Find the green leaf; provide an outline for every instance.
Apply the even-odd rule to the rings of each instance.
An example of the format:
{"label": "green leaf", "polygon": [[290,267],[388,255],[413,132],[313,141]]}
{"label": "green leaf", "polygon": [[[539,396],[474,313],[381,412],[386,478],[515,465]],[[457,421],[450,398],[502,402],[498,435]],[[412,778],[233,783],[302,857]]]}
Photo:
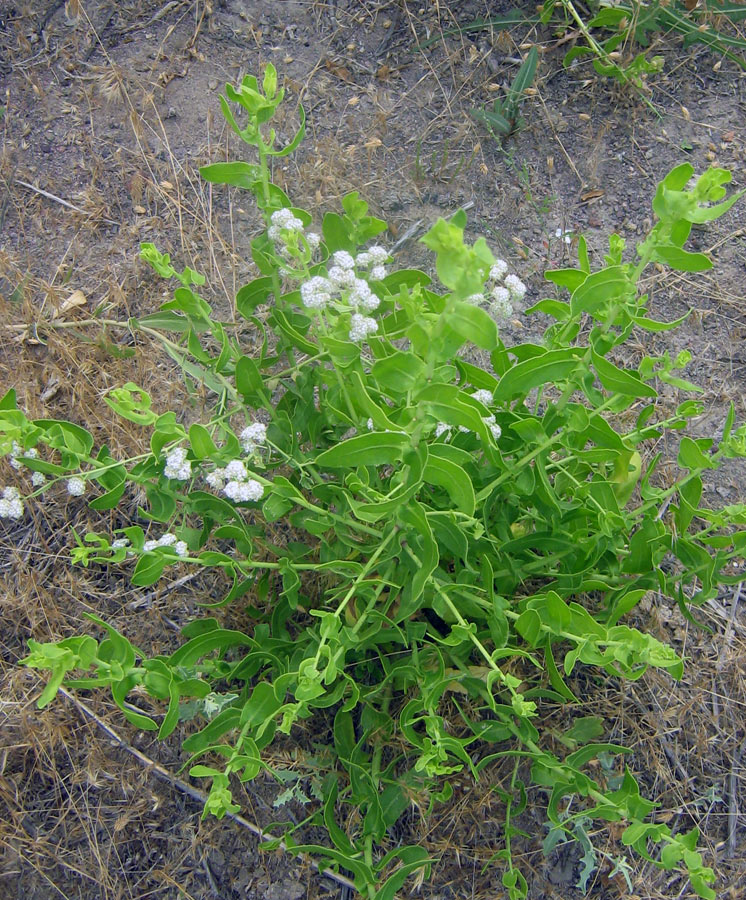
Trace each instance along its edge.
{"label": "green leaf", "polygon": [[392,354],[376,361],[372,366],[371,373],[381,387],[399,393],[403,393],[417,386],[419,382],[424,380],[425,364],[411,352],[395,351]]}
{"label": "green leaf", "polygon": [[606,390],[628,396],[656,398],[658,394],[654,388],[642,381],[637,373],[619,368],[595,352],[591,351],[592,362],[601,383]]}
{"label": "green leaf", "polygon": [[469,516],[473,516],[476,504],[474,488],[471,480],[462,467],[448,459],[429,454],[422,476],[427,483],[437,485],[445,489],[454,505],[461,511]]}
{"label": "green leaf", "polygon": [[340,443],[319,454],[314,461],[317,466],[332,468],[345,468],[366,465],[392,465],[401,461],[403,451],[410,443],[409,435],[400,432],[388,433],[371,432],[367,434],[358,435]]}
{"label": "green leaf", "polygon": [[683,437],[679,445],[678,462],[679,466],[692,470],[717,468],[717,464],[700,449],[699,443],[688,437]]}
{"label": "green leaf", "polygon": [[266,275],[257,278],[253,280],[239,289],[236,295],[236,307],[239,313],[246,318],[250,318],[253,314],[257,306],[267,302],[268,298],[273,294],[273,280],[271,276]]}
{"label": "green leaf", "polygon": [[574,349],[550,351],[515,365],[505,373],[499,382],[495,392],[495,401],[499,403],[508,401],[517,396],[526,394],[532,389],[548,383],[556,384],[565,380],[577,371],[579,365],[578,350]]}
{"label": "green leaf", "polygon": [[480,308],[469,303],[454,301],[450,306],[445,316],[445,322],[460,336],[486,351],[491,351],[497,347],[499,338],[496,322],[488,313]]}
{"label": "green leaf", "polygon": [[203,179],[211,183],[227,184],[245,189],[252,190],[256,182],[260,180],[261,167],[242,161],[220,162],[200,167],[200,174]]}
{"label": "green leaf", "polygon": [[654,259],[680,271],[693,272],[705,271],[712,268],[712,261],[704,253],[693,253],[672,245],[656,245]]}
{"label": "green leaf", "polygon": [[189,434],[189,438],[192,450],[195,456],[199,460],[214,457],[218,451],[207,428],[197,423],[190,425]]}

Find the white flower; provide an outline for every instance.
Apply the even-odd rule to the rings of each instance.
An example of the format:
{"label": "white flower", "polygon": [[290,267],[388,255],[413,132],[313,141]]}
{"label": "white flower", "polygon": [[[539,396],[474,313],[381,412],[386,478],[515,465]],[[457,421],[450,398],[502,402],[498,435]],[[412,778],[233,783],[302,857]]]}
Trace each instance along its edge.
{"label": "white flower", "polygon": [[247,453],[253,453],[256,449],[258,445],[263,444],[266,440],[266,427],[263,423],[255,422],[245,428],[241,433],[240,438],[243,449]]}
{"label": "white flower", "polygon": [[241,460],[233,460],[224,468],[225,478],[229,481],[245,481],[248,477],[248,473],[244,464]]}
{"label": "white flower", "polygon": [[374,423],[372,418],[368,418],[366,423],[368,431],[373,431],[374,429]]}
{"label": "white flower", "polygon": [[451,427],[445,423],[440,422],[436,425],[435,432],[436,439],[444,434],[450,434]]}
{"label": "white flower", "polygon": [[40,487],[46,483],[46,478],[45,474],[39,471],[32,472],[31,480],[33,487]]}
{"label": "white flower", "polygon": [[247,482],[229,481],[223,490],[223,492],[227,497],[235,502],[248,502],[260,500],[263,495],[263,486],[257,480],[251,479]]}
{"label": "white flower", "polygon": [[111,549],[118,549],[128,547],[130,542],[128,538],[124,537],[125,538],[119,538],[114,540],[111,545]]}
{"label": "white flower", "polygon": [[177,447],[170,451],[167,456],[166,463],[164,467],[164,475],[168,478],[183,481],[188,480],[191,476],[191,462],[186,459],[187,455],[187,450],[182,447]]}
{"label": "white flower", "polygon": [[378,328],[378,323],[372,318],[363,316],[358,313],[352,314],[349,336],[349,340],[354,342],[364,340],[368,334],[375,333]]}
{"label": "white flower", "polygon": [[373,263],[373,259],[370,253],[366,251],[359,253],[355,260],[355,265],[361,268],[365,268],[369,267]]}
{"label": "white flower", "polygon": [[485,416],[483,420],[485,424],[487,424],[490,430],[495,441],[499,440],[501,436],[502,432],[500,426],[496,422],[494,414],[486,417]]}
{"label": "white flower", "polygon": [[344,250],[334,252],[333,256],[333,260],[336,266],[339,266],[340,268],[349,270],[354,268],[355,264],[355,261],[350,253]]}
{"label": "white flower", "polygon": [[314,250],[318,248],[321,242],[321,238],[319,234],[315,232],[308,232],[306,235],[306,240],[310,248]]}
{"label": "white flower", "polygon": [[328,269],[328,278],[332,285],[340,287],[353,287],[356,280],[355,272],[351,269],[346,269],[336,265]]}
{"label": "white flower", "polygon": [[150,540],[145,541],[143,548],[145,552],[149,552],[155,550],[159,545],[157,540],[150,539]]}
{"label": "white flower", "polygon": [[490,311],[494,318],[498,319],[503,318],[508,318],[513,312],[513,307],[511,301],[511,295],[507,287],[498,286],[493,289],[491,296],[491,301]]}
{"label": "white flower", "polygon": [[459,425],[458,428],[459,432],[464,433],[469,433],[470,429],[469,428],[465,426]]}
{"label": "white flower", "polygon": [[525,285],[516,275],[511,274],[506,277],[504,283],[509,292],[511,299],[516,300],[520,300],[525,296],[527,289]]}
{"label": "white flower", "polygon": [[485,298],[483,293],[476,293],[471,295],[466,298],[466,302],[470,303],[474,305],[478,305],[482,303]]}
{"label": "white flower", "polygon": [[221,490],[226,478],[226,473],[224,468],[218,468],[209,473],[205,476],[205,480],[209,486],[217,490]]}
{"label": "white flower", "polygon": [[493,401],[493,394],[488,390],[484,389],[480,389],[471,394],[471,397],[477,400],[486,406],[490,406]]}
{"label": "white flower", "polygon": [[291,209],[284,208],[274,212],[271,217],[271,223],[279,228],[292,231],[303,231],[303,222],[294,215]]}
{"label": "white flower", "polygon": [[506,274],[508,269],[508,265],[506,261],[502,259],[497,259],[491,268],[489,274],[489,279],[494,282],[500,282]]}
{"label": "white flower", "polygon": [[383,247],[379,245],[375,245],[370,247],[367,252],[375,265],[383,265],[389,258],[389,252]]}
{"label": "white flower", "polygon": [[184,557],[188,555],[188,546],[186,542],[181,540],[174,543],[174,549],[178,556]]}
{"label": "white flower", "polygon": [[272,242],[276,243],[281,240],[281,229],[276,225],[270,225],[267,233],[269,238]]}
{"label": "white flower", "polygon": [[555,232],[555,237],[562,239],[565,244],[569,245],[572,241],[572,231],[570,230],[565,231],[561,228],[557,228]]}
{"label": "white flower", "polygon": [[370,278],[373,280],[379,281],[383,280],[386,276],[386,268],[382,265],[375,265],[370,271]]}
{"label": "white flower", "polygon": [[380,300],[377,295],[372,292],[367,282],[361,279],[356,279],[348,298],[350,305],[354,307],[359,307],[368,312],[375,310],[380,304]]}
{"label": "white flower", "polygon": [[24,509],[19,490],[13,486],[4,487],[0,501],[0,518],[20,519],[23,515]]}
{"label": "white flower", "polygon": [[172,546],[176,543],[177,539],[173,533],[167,532],[162,535],[158,540],[158,545],[167,547]]}
{"label": "white flower", "polygon": [[331,298],[332,285],[327,279],[320,276],[315,276],[301,286],[301,296],[303,304],[307,308],[313,308],[320,309],[324,308]]}
{"label": "white flower", "polygon": [[85,493],[86,487],[84,479],[78,476],[73,476],[68,480],[66,485],[68,493],[72,496],[77,497],[81,496]]}

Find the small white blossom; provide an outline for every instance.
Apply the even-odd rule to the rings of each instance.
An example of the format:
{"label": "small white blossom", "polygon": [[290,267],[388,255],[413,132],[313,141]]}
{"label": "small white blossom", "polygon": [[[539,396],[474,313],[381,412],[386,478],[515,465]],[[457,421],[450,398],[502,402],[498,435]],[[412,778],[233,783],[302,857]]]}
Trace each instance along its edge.
{"label": "small white blossom", "polygon": [[276,243],[281,240],[281,229],[276,225],[270,225],[267,232],[269,238],[272,242]]}
{"label": "small white blossom", "polygon": [[501,282],[508,270],[508,263],[503,259],[497,259],[491,268],[489,274],[489,279],[494,282]]}
{"label": "small white blossom", "polygon": [[188,555],[188,546],[186,542],[181,540],[174,543],[174,550],[180,557],[184,557]]}
{"label": "small white blossom", "polygon": [[22,465],[14,455],[9,455],[9,465],[16,470],[20,470],[22,467]]}
{"label": "small white blossom", "polygon": [[39,471],[32,472],[31,480],[33,487],[40,487],[46,483],[46,478],[45,474]]}
{"label": "small white blossom", "polygon": [[474,305],[478,305],[482,303],[485,298],[483,293],[477,293],[470,295],[466,298],[466,302],[470,303]]}
{"label": "small white blossom", "polygon": [[226,477],[226,470],[223,468],[218,468],[209,473],[205,476],[205,480],[210,487],[217,490],[222,490]]}
{"label": "small white blossom", "polygon": [[130,542],[128,538],[125,537],[114,540],[111,545],[111,549],[116,549],[125,548],[129,546]]}
{"label": "small white blossom", "polygon": [[500,426],[496,422],[494,414],[486,417],[485,416],[483,420],[485,424],[487,424],[490,430],[495,441],[499,440],[501,436],[502,432]]}
{"label": "small white blossom", "polygon": [[320,309],[324,308],[331,298],[331,293],[333,287],[329,280],[320,276],[315,276],[301,286],[301,296],[303,304],[307,308],[313,308]]}
{"label": "small white blossom", "polygon": [[274,212],[271,217],[271,223],[279,228],[292,231],[303,231],[303,222],[294,215],[291,209],[284,208]]}
{"label": "small white blossom", "polygon": [[450,434],[451,427],[445,423],[440,423],[436,424],[435,433],[435,437],[437,438],[445,434]]}
{"label": "small white blossom", "polygon": [[562,239],[565,244],[567,245],[571,244],[572,240],[572,231],[570,230],[566,231],[561,228],[557,228],[555,232],[555,237]]}
{"label": "small white blossom", "polygon": [[253,453],[256,449],[258,445],[263,444],[266,440],[266,427],[263,423],[255,422],[245,428],[241,433],[240,438],[243,449],[247,453]]}
{"label": "small white blossom", "polygon": [[459,432],[464,433],[469,433],[470,429],[469,428],[465,426],[459,425],[458,428]]}
{"label": "small white blossom", "polygon": [[503,318],[508,318],[513,312],[513,307],[511,301],[511,295],[509,291],[506,287],[498,286],[493,289],[491,296],[491,300],[490,311],[494,318],[498,319]]}
{"label": "small white blossom", "polygon": [[370,253],[365,251],[357,255],[355,262],[356,266],[361,268],[365,268],[369,267],[373,263],[373,259]]}
{"label": "small white blossom", "polygon": [[182,447],[178,447],[170,451],[166,459],[166,463],[164,469],[164,475],[168,478],[183,481],[188,480],[191,476],[191,462],[186,459],[187,455],[187,450]]}
{"label": "small white blossom", "polygon": [[231,460],[225,468],[225,476],[228,481],[245,481],[248,477],[248,473],[244,464],[241,460]]}
{"label": "small white blossom", "polygon": [[150,539],[150,540],[145,541],[143,548],[145,552],[150,552],[156,549],[159,545],[157,540]]}
{"label": "small white blossom", "polygon": [[375,265],[383,265],[389,258],[390,254],[385,248],[379,245],[375,245],[370,247],[367,252]]}
{"label": "small white blossom", "polygon": [[368,418],[366,423],[368,431],[373,431],[374,429],[374,423],[372,418]]}
{"label": "small white blossom", "polygon": [[383,280],[387,275],[386,268],[382,265],[375,265],[370,271],[370,277],[372,280],[379,281]]}
{"label": "small white blossom", "polygon": [[237,481],[229,481],[225,486],[223,492],[227,497],[235,502],[248,502],[260,500],[263,495],[263,487],[257,480],[251,479],[247,482]]}
{"label": "small white blossom", "polygon": [[172,533],[168,532],[164,533],[158,541],[158,546],[172,546],[177,542],[177,537]]}
{"label": "small white blossom", "polygon": [[349,336],[349,340],[355,342],[363,340],[370,334],[376,332],[378,328],[378,323],[373,319],[356,313],[352,315]]}
{"label": "small white blossom", "polygon": [[344,250],[334,252],[333,257],[334,264],[344,269],[353,269],[355,265],[355,261],[350,253]]}
{"label": "small white blossom", "polygon": [[471,396],[486,406],[490,406],[493,401],[493,394],[488,390],[484,389],[480,389],[471,394]]}
{"label": "small white blossom", "polygon": [[328,269],[328,278],[332,285],[340,287],[353,287],[356,280],[355,272],[351,269],[346,269],[336,265]]}
{"label": "small white blossom", "polygon": [[521,300],[525,295],[527,290],[526,285],[515,275],[511,274],[506,277],[504,283],[510,294],[511,299],[516,300]]}
{"label": "small white blossom", "polygon": [[73,476],[68,480],[66,485],[68,493],[72,496],[77,497],[81,496],[85,493],[86,487],[84,479],[78,476]]}
{"label": "small white blossom", "polygon": [[315,232],[308,232],[306,235],[306,240],[310,248],[314,250],[318,248],[321,242],[321,238],[319,234]]}
{"label": "small white blossom", "polygon": [[18,488],[12,486],[4,487],[0,501],[0,518],[20,519],[23,515],[24,509]]}

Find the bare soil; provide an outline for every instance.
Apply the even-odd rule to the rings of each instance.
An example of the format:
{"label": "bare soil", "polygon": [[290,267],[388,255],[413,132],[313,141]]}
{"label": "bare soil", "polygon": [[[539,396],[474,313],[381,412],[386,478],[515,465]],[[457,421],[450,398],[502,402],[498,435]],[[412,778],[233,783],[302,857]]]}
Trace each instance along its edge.
{"label": "bare soil", "polygon": [[[507,2],[385,0],[170,0],[0,0],[0,386],[17,388],[20,404],[34,415],[80,421],[117,452],[134,455],[148,436],[113,418],[100,398],[111,388],[132,380],[152,392],[155,407],[197,419],[206,397],[185,388],[169,360],[138,332],[78,324],[96,314],[119,320],[155,311],[168,294],[137,256],[144,240],[208,275],[205,295],[224,316],[234,315],[233,295],[254,274],[248,247],[260,224],[250,197],[200,182],[199,165],[241,153],[219,114],[218,90],[272,61],[308,114],[308,136],[298,152],[278,165],[273,179],[317,218],[356,189],[388,223],[401,265],[431,266],[417,239],[435,219],[469,203],[470,237],[485,236],[527,283],[532,300],[549,294],[542,272],[569,260],[574,252],[556,233],[584,234],[598,259],[614,229],[633,243],[650,226],[654,185],[678,162],[732,169],[736,188],[746,187],[746,75],[698,44],[686,49],[674,35],[660,36],[654,51],[666,59],[663,72],[650,77],[648,99],[597,76],[587,64],[566,70],[561,58],[578,35],[531,28],[446,34],[457,25],[508,10]],[[38,713],[39,676],[17,666],[29,637],[46,642],[86,630],[82,612],[95,611],[153,654],[178,645],[178,632],[222,587],[200,575],[139,592],[122,572],[70,567],[71,530],[114,528],[137,517],[137,502],[109,514],[96,513],[61,493],[45,498],[22,523],[0,522],[0,898],[31,900],[121,898],[294,900],[351,896],[350,890],[281,851],[264,854],[250,828],[233,820],[200,820],[201,804],[178,779],[187,722],[164,744],[125,725],[109,698],[95,693],[80,698],[96,719],[69,695]],[[718,896],[738,900],[746,882],[744,751],[746,744],[746,628],[739,589],[700,610],[709,634],[654,597],[638,613],[640,623],[689,658],[684,680],[677,685],[655,674],[629,686],[577,673],[573,688],[608,725],[608,739],[633,748],[627,763],[678,829],[700,825],[706,857],[719,875]],[[646,337],[635,352],[691,351],[686,377],[702,386],[708,411],[695,425],[701,435],[715,435],[732,400],[743,422],[746,361],[746,202],[694,235],[690,247],[710,252],[716,267],[704,276],[657,274],[650,279],[651,313],[665,320],[693,311],[679,331]],[[510,775],[498,767],[477,784],[458,776],[453,798],[426,821],[413,806],[393,839],[423,843],[437,860],[431,881],[404,888],[428,900],[500,897],[501,802],[495,790]],[[629,857],[629,884],[611,862],[625,855],[617,830],[599,827],[592,835],[600,864],[587,883],[590,898],[689,898],[684,880]],[[517,844],[531,899],[580,897],[577,845],[542,855],[544,793],[534,789],[520,825],[533,837]],[[513,79],[522,53],[534,43],[542,50],[537,81],[523,108],[524,127],[501,148],[468,114],[491,100]],[[296,772],[309,790],[329,724],[321,721],[277,749],[274,764]],[[278,785],[258,779],[240,797],[244,819],[258,826],[305,817],[300,803],[273,807]],[[742,502],[744,467],[733,466],[708,485],[714,504]],[[545,323],[519,317],[507,328],[516,338],[539,334]],[[561,731],[566,712],[548,707],[545,726]],[[241,625],[242,610],[226,611],[227,620]],[[297,123],[288,104],[287,135]],[[76,290],[80,306],[65,303]]]}

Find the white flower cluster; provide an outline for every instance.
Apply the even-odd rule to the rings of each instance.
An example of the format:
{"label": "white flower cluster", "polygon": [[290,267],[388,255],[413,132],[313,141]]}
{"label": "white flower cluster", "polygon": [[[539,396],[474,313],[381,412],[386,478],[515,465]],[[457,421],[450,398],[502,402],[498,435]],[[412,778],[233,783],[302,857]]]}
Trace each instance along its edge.
{"label": "white flower cluster", "polygon": [[14,469],[19,470],[25,466],[17,457],[22,456],[29,458],[38,458],[38,451],[34,448],[30,448],[26,450],[15,441],[13,441],[11,453],[9,456],[9,460],[10,464]]}
{"label": "white flower cluster", "polygon": [[257,450],[259,446],[264,444],[266,440],[266,427],[263,423],[255,422],[248,426],[241,432],[240,439],[241,444],[244,450],[248,454],[253,454]]}
{"label": "white flower cluster", "polygon": [[[8,457],[10,465],[17,470],[23,469],[25,465],[18,457],[22,456],[27,458],[34,459],[38,458],[39,454],[37,448],[30,448],[26,451],[17,441],[13,441],[11,452]],[[44,473],[37,471],[32,471],[31,476],[31,482],[34,487],[42,487],[46,482],[46,477]]]}
{"label": "white flower cluster", "polygon": [[167,457],[164,469],[164,474],[167,478],[176,480],[185,481],[191,477],[191,463],[187,458],[187,450],[181,447],[177,447],[170,451]]}
{"label": "white flower cluster", "polygon": [[237,459],[231,461],[223,468],[216,469],[205,477],[207,482],[213,489],[220,491],[227,497],[235,502],[248,502],[257,501],[262,498],[264,489],[261,483],[251,477],[243,461]]}
{"label": "white flower cluster", "polygon": [[[300,289],[302,304],[309,309],[324,310],[330,303],[338,302],[354,309],[350,326],[349,341],[360,341],[376,331],[378,326],[374,319],[363,313],[371,313],[379,307],[380,299],[370,287],[369,281],[383,280],[387,274],[385,264],[389,257],[388,251],[381,246],[375,245],[355,257],[346,250],[336,251],[331,258],[331,263],[326,276],[316,275],[303,284]],[[365,276],[360,277],[359,271]]]}
{"label": "white flower cluster", "polygon": [[526,286],[515,274],[507,274],[508,266],[507,261],[498,258],[490,269],[486,290],[486,295],[482,293],[470,296],[468,300],[476,305],[486,301],[489,305],[490,312],[495,319],[505,319],[512,315],[514,310],[514,304],[522,300],[527,290]]}
{"label": "white flower cluster", "polygon": [[[178,556],[184,557],[188,555],[188,547],[186,542],[177,538],[173,533],[167,532],[156,540],[147,540],[143,548],[145,552],[150,552],[160,547],[170,547],[175,551]],[[126,546],[126,539],[121,539],[112,543],[112,547],[119,546]],[[124,545],[121,541],[125,541]]]}
{"label": "white flower cluster", "polygon": [[364,316],[358,313],[354,313],[351,318],[349,337],[350,341],[355,342],[364,340],[368,335],[376,332],[378,328],[378,324],[374,318]]}
{"label": "white flower cluster", "polygon": [[24,509],[19,490],[15,487],[6,485],[3,489],[0,499],[0,518],[20,519],[23,515]]}
{"label": "white flower cluster", "polygon": [[304,232],[304,226],[302,220],[296,216],[290,208],[283,208],[273,212],[270,219],[271,223],[267,231],[268,236],[274,245],[276,253],[289,260],[293,255],[291,249],[292,245],[297,243],[297,236],[302,236],[312,253],[318,248],[321,242],[321,236],[315,232]]}
{"label": "white flower cluster", "polygon": [[77,497],[83,496],[86,489],[86,484],[83,478],[79,476],[73,476],[68,480],[66,485],[68,493],[72,496]]}

